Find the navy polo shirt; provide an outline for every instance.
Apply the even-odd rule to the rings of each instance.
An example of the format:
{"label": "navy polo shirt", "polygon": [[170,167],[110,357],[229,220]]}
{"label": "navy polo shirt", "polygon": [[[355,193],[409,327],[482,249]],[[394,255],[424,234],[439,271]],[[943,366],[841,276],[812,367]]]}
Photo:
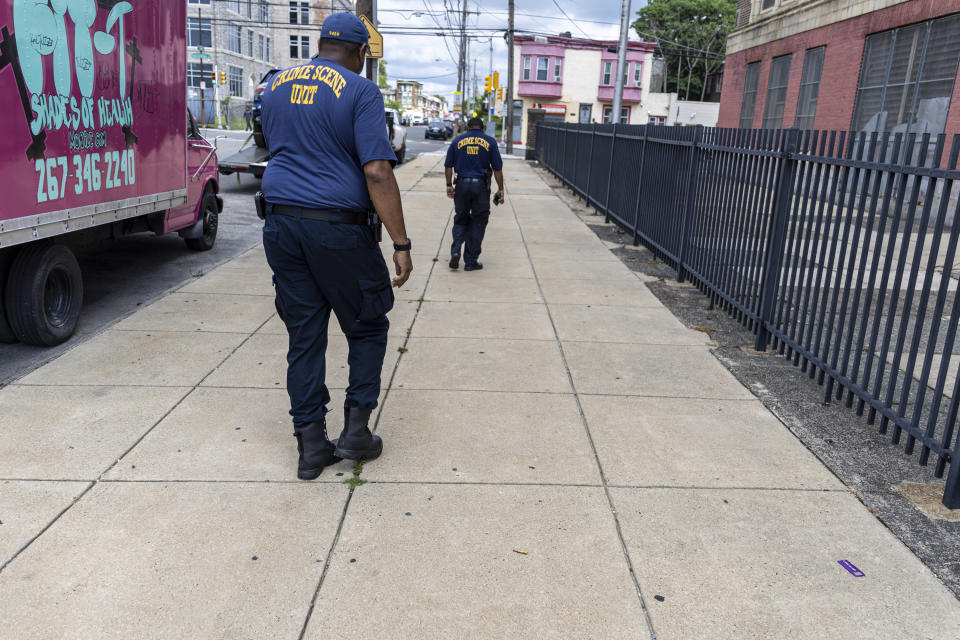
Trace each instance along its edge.
{"label": "navy polo shirt", "polygon": [[445,164],[446,168],[454,168],[458,175],[470,178],[484,178],[489,166],[498,171],[502,170],[503,164],[496,140],[479,129],[470,129],[453,140],[448,150]]}
{"label": "navy polo shirt", "polygon": [[373,160],[389,160],[393,166],[397,160],[387,133],[384,104],[380,90],[374,83],[328,59],[315,58],[311,62],[288,69],[275,75],[269,83],[262,97],[262,122],[264,134],[271,156],[262,181],[262,188],[267,202],[314,208],[334,208],[370,210],[372,206],[362,167]]}

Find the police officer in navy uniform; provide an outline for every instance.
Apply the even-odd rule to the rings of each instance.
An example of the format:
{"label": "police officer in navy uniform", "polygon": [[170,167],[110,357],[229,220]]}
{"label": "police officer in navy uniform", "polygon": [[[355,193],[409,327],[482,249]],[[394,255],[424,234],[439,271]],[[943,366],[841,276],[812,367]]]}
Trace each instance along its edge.
{"label": "police officer in navy uniform", "polygon": [[[504,196],[503,163],[496,140],[483,132],[484,123],[480,118],[474,117],[467,121],[468,130],[453,140],[448,150],[445,164],[446,194],[455,201],[455,215],[453,229],[453,241],[449,266],[457,270],[463,248],[464,271],[481,270],[484,266],[478,260],[490,212],[490,186],[489,173],[491,169],[499,187],[494,202],[501,205]],[[454,186],[453,177],[456,170],[456,181]]]}
{"label": "police officer in navy uniform", "polygon": [[[274,75],[262,97],[263,131],[271,156],[261,184],[265,201],[264,250],[274,274],[278,312],[289,332],[287,387],[299,453],[298,478],[315,479],[323,468],[344,458],[373,460],[382,453],[382,441],[369,430],[369,419],[378,402],[389,324],[386,316],[394,302],[389,271],[378,246],[375,210],[394,242],[395,288],[403,285],[412,273],[411,242],[406,233],[399,189],[392,170],[397,160],[386,130],[384,102],[377,85],[360,76],[368,48],[368,31],[354,14],[342,13],[329,16],[323,23],[318,56],[311,61]],[[349,343],[349,385],[346,391],[344,426],[338,440],[328,440],[325,417],[330,397],[325,382],[325,357],[330,311],[334,313]]]}

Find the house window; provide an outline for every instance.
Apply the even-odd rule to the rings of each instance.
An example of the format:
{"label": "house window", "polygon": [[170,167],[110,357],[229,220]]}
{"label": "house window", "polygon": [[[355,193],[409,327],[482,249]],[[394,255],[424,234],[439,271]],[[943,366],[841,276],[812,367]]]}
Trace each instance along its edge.
{"label": "house window", "polygon": [[241,44],[242,38],[242,30],[240,26],[236,25],[229,25],[228,30],[228,50],[240,54],[242,53],[242,48]]}
{"label": "house window", "polygon": [[628,88],[629,84],[629,77],[630,63],[625,61],[623,72],[623,86]]}
{"label": "house window", "polygon": [[529,81],[531,73],[531,58],[527,55],[523,60],[523,81]]}
{"label": "house window", "polygon": [[561,82],[562,72],[562,61],[559,57],[554,60],[554,82]]}
{"label": "house window", "polygon": [[208,18],[200,18],[190,17],[188,20],[188,46],[197,46],[212,47],[212,31],[211,20]]}
{"label": "house window", "polygon": [[638,63],[635,63],[634,68],[634,87],[641,87],[641,82],[642,65]]}
{"label": "house window", "polygon": [[309,24],[309,2],[299,1],[289,1],[289,18],[290,24],[299,24],[304,25]]}
{"label": "house window", "polygon": [[945,17],[868,36],[865,45],[864,61],[862,65],[853,117],[853,128],[858,131],[907,132],[939,134],[944,132],[960,55],[960,13]]}
{"label": "house window", "polygon": [[241,97],[243,90],[243,72],[242,68],[233,66],[232,65],[228,67],[228,82],[230,95],[236,97]]}
{"label": "house window", "polygon": [[612,70],[612,61],[605,61],[603,67],[603,72],[602,83],[604,86],[608,86],[611,84]]}
{"label": "house window", "polygon": [[664,125],[666,120],[665,116],[649,116],[649,124],[658,125]]}
{"label": "house window", "polygon": [[[628,124],[630,117],[630,107],[624,105],[621,109],[619,124]],[[609,105],[605,105],[603,108],[603,124],[611,124],[611,117],[613,108]]]}
{"label": "house window", "polygon": [[537,81],[547,81],[548,77],[549,58],[543,57],[537,57]]}
{"label": "house window", "polygon": [[802,129],[812,129],[814,122],[818,98],[819,88],[825,53],[825,46],[806,51],[799,94],[795,126]]}
{"label": "house window", "polygon": [[762,127],[766,129],[779,129],[782,125],[783,114],[792,56],[792,54],[778,57],[772,60]]}
{"label": "house window", "polygon": [[745,77],[744,92],[741,110],[740,127],[746,129],[752,128],[753,124],[754,115],[760,68],[760,62],[758,61],[747,65]]}

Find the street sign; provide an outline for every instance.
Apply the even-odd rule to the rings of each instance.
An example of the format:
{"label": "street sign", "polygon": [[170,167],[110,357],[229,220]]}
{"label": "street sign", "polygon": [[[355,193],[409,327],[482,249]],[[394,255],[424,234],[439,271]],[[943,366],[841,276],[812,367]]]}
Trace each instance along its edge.
{"label": "street sign", "polygon": [[203,90],[201,91],[206,90],[206,83],[205,81],[201,81],[200,84],[200,89]]}
{"label": "street sign", "polygon": [[366,27],[368,31],[369,37],[368,43],[369,47],[367,58],[379,59],[383,57],[383,37],[369,19],[364,15],[359,16]]}
{"label": "street sign", "polygon": [[193,58],[199,59],[203,60],[212,58],[210,54],[205,53],[205,50],[203,46],[197,46],[198,51],[191,54],[192,59]]}

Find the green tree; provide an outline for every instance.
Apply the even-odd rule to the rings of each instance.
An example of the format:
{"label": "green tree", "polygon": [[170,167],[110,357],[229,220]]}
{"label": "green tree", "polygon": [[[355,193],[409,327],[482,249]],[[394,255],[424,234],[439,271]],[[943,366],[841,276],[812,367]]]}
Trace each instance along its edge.
{"label": "green tree", "polygon": [[385,100],[385,108],[392,109],[402,114],[402,105],[399,101],[395,100]]}
{"label": "green tree", "polygon": [[677,93],[687,99],[704,99],[706,87],[705,79],[722,64],[728,35],[735,25],[737,0],[650,0],[648,4],[637,12],[637,19],[633,24],[634,30],[645,40],[657,43],[665,62],[665,88],[657,87],[652,88]]}
{"label": "green tree", "polygon": [[378,86],[381,88],[388,88],[389,86],[387,68],[388,64],[386,60],[380,59],[378,66]]}

